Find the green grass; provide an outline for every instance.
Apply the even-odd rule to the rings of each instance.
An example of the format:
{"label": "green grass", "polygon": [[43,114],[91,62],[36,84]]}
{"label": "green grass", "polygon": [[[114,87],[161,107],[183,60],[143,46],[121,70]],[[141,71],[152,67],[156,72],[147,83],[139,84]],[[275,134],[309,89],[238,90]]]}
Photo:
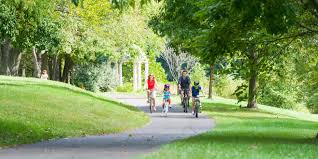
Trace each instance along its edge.
{"label": "green grass", "polygon": [[103,97],[66,84],[50,81],[45,81],[36,79],[16,78],[0,76],[0,147],[10,146],[57,138],[93,135],[98,135],[121,132],[122,131],[139,127],[145,124],[149,121],[148,117],[143,113],[132,107],[124,104],[108,100]]}
{"label": "green grass", "polygon": [[[197,136],[182,140],[163,146],[160,150],[142,158],[149,159],[164,159],[168,158],[181,159],[205,159],[209,158],[218,159],[232,159],[236,158],[249,159],[316,159],[318,155],[318,139],[314,139],[318,131],[318,122],[308,120],[313,120],[310,116],[306,121],[295,118],[298,114],[287,111],[272,109],[266,106],[266,113],[263,109],[253,110],[243,109],[234,104],[229,104],[232,102],[221,100],[214,100],[204,104],[204,110],[207,115],[215,119],[216,127],[211,131]],[[274,114],[268,112],[276,112],[280,112]],[[301,119],[304,118],[301,113]]]}

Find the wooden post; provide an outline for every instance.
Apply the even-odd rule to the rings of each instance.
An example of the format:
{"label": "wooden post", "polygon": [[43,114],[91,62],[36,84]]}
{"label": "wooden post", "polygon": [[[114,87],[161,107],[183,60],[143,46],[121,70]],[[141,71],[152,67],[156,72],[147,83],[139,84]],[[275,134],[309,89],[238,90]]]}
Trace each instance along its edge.
{"label": "wooden post", "polygon": [[133,67],[133,87],[134,91],[137,91],[138,89],[138,85],[137,82],[138,84],[137,79],[138,81],[137,72],[137,64],[138,63],[134,62]]}
{"label": "wooden post", "polygon": [[119,62],[118,70],[119,69],[118,71],[119,75],[119,85],[122,86],[123,86],[123,79],[122,68],[123,62]]}
{"label": "wooden post", "polygon": [[149,74],[149,64],[148,59],[145,63],[145,69],[144,73],[145,83],[144,84],[146,89],[146,87]]}
{"label": "wooden post", "polygon": [[137,69],[137,83],[138,81],[137,85],[137,89],[140,90],[142,85],[142,74],[141,76],[142,72],[142,63],[140,62],[138,62]]}
{"label": "wooden post", "polygon": [[119,63],[118,62],[114,62],[114,69],[116,80],[119,81]]}

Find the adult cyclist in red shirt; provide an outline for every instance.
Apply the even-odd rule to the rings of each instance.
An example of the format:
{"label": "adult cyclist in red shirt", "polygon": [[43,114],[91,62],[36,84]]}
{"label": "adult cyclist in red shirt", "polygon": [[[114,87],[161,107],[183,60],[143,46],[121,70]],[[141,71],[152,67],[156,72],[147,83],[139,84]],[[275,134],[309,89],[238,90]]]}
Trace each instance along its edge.
{"label": "adult cyclist in red shirt", "polygon": [[[156,83],[155,76],[152,74],[151,73],[148,77],[147,84],[147,103],[149,103],[149,98],[152,93],[154,99],[156,96],[155,90],[156,88]],[[153,100],[153,101],[154,109],[156,111],[155,105],[156,107],[155,100]]]}

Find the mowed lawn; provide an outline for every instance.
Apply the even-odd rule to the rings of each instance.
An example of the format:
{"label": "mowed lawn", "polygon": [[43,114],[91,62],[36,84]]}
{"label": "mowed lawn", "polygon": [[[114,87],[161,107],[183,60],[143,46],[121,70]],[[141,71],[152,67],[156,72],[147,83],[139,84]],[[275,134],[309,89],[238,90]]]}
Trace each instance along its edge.
{"label": "mowed lawn", "polygon": [[[312,121],[307,121],[298,119],[284,115],[280,115],[264,112],[260,110],[249,110],[241,108],[235,105],[220,101],[216,102],[203,103],[205,113],[216,121],[216,127],[211,131],[198,136],[192,137],[188,139],[177,141],[164,146],[157,152],[141,158],[150,159],[164,159],[168,158],[181,159],[253,159],[318,159],[318,139],[314,139],[318,131],[318,122]],[[300,118],[304,118],[302,114]]]}
{"label": "mowed lawn", "polygon": [[148,117],[143,113],[131,107],[114,102],[108,101],[93,94],[68,85],[56,82],[33,79],[13,78],[0,76],[0,147],[10,146],[18,144],[22,144],[55,138],[72,137],[76,136],[97,135],[115,133],[134,128],[139,127],[145,124],[149,121]]}

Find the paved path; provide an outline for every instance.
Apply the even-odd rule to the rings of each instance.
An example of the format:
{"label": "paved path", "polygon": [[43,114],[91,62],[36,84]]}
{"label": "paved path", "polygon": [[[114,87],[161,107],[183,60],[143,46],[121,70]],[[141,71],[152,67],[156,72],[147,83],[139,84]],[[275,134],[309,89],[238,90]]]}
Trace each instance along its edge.
{"label": "paved path", "polygon": [[[62,139],[54,141],[49,141],[28,145],[21,146],[14,148],[0,150],[0,159],[118,159],[133,158],[156,150],[160,145],[165,144],[174,140],[180,139],[202,133],[212,128],[214,124],[211,120],[204,116],[200,116],[198,120],[191,115],[183,113],[181,107],[173,107],[171,112],[168,115],[168,117],[161,116],[161,109],[157,110],[157,113],[150,114],[151,122],[142,128],[135,130],[118,134],[114,134],[102,136],[94,136],[78,138]],[[147,113],[149,110],[144,98],[130,95],[117,95],[112,97],[127,103],[134,105]]]}

